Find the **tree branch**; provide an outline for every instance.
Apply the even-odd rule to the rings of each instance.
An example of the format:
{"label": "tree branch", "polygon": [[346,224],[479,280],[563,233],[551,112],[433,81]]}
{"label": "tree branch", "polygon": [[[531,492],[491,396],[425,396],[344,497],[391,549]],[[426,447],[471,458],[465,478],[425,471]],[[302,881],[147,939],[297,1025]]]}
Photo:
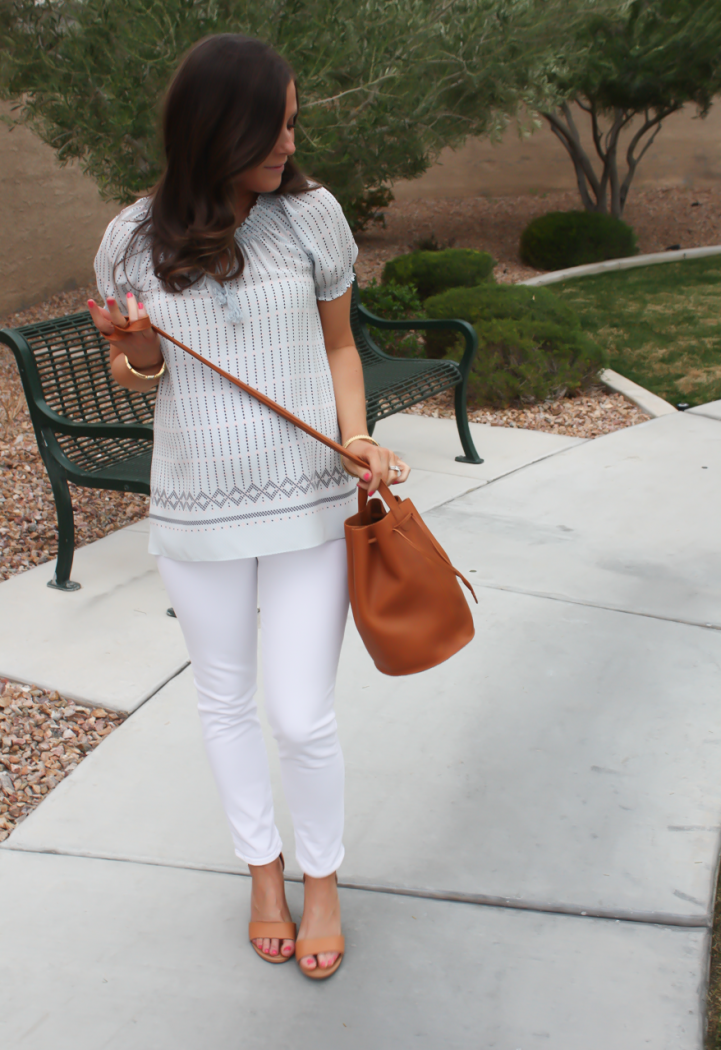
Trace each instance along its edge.
{"label": "tree branch", "polygon": [[[620,215],[622,215],[629,190],[638,164],[652,145],[662,126],[662,121],[672,113],[678,110],[681,106],[673,106],[656,112],[653,118],[649,117],[649,110],[645,111],[645,122],[632,138],[627,148],[626,154],[627,172],[621,185],[619,198],[620,206]],[[654,129],[637,157],[635,155],[635,150],[641,140],[653,127]]]}
{"label": "tree branch", "polygon": [[552,119],[553,114],[542,114],[548,121],[552,132],[557,136],[567,151],[573,163],[576,175],[578,188],[584,207],[587,211],[596,211],[596,206],[589,193],[586,173],[576,151],[575,144],[572,138],[560,121]]}
{"label": "tree branch", "polygon": [[397,78],[398,74],[394,72],[385,74],[371,81],[346,90],[332,96],[307,102],[303,102],[303,109],[309,109],[317,106],[330,104],[348,95],[362,91],[370,91],[379,84],[389,79]]}
{"label": "tree branch", "polygon": [[605,185],[610,182],[611,208],[611,213],[615,218],[620,218],[619,184],[617,157],[618,142],[621,131],[628,122],[629,118],[627,112],[616,106],[614,122],[605,135],[606,155],[604,170],[604,200],[605,198]]}
{"label": "tree branch", "polygon": [[584,149],[568,103],[564,102],[560,108],[566,120],[565,124],[557,114],[549,111],[541,114],[548,120],[551,128],[564,145],[572,160],[576,169],[577,179],[580,170],[591,188],[596,199],[596,204],[592,202],[588,193],[579,186],[585,209],[590,210],[597,210],[599,202],[600,185],[590,160]]}

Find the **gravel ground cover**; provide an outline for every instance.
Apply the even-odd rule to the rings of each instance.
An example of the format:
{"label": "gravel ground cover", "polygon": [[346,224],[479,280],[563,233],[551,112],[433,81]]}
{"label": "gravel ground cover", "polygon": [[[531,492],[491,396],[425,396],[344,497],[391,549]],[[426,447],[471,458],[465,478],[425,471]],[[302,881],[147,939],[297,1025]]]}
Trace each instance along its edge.
{"label": "gravel ground cover", "polygon": [[74,703],[61,697],[57,693],[0,679],[0,842],[4,841],[16,825],[23,821],[48,792],[73,771],[83,759],[91,751],[124,720],[124,716],[117,713]]}
{"label": "gravel ground cover", "polygon": [[[522,266],[518,252],[520,235],[530,220],[551,211],[579,210],[578,193],[568,191],[536,195],[492,198],[483,196],[453,199],[434,199],[393,202],[385,212],[386,228],[376,226],[357,236],[360,254],[356,268],[362,285],[380,276],[384,263],[395,255],[411,250],[421,238],[434,236],[439,244],[487,250],[497,261],[495,276],[499,282],[513,282],[533,276],[538,272]],[[637,233],[640,254],[646,254],[674,247],[688,248],[721,243],[721,189],[695,190],[682,187],[632,191],[623,217]]]}
{"label": "gravel ground cover", "polygon": [[[51,487],[36,445],[32,429],[20,431],[17,436],[6,441],[0,440],[0,580],[4,580],[17,573],[54,559],[57,554],[57,532],[55,510]],[[146,516],[148,499],[139,495],[71,487],[75,516],[76,546],[82,546]]]}
{"label": "gravel ground cover", "polygon": [[[494,426],[535,430],[581,438],[593,438],[646,421],[651,418],[620,394],[610,392],[600,385],[581,394],[526,407],[499,410],[469,408],[469,421]],[[446,391],[407,410],[409,414],[424,415],[436,418],[455,418],[452,391]]]}

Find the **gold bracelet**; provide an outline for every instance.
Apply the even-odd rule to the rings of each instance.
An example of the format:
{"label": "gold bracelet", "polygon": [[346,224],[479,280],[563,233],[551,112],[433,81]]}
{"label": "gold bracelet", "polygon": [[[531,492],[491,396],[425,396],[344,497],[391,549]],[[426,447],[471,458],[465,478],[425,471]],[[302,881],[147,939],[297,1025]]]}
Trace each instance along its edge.
{"label": "gold bracelet", "polygon": [[343,448],[346,449],[350,446],[349,445],[358,440],[364,440],[370,442],[377,447],[379,447],[379,443],[369,435],[365,434],[366,435],[360,434],[362,435],[356,435],[352,437],[343,443]]}
{"label": "gold bracelet", "polygon": [[138,371],[130,364],[127,355],[124,355],[126,365],[132,374],[141,378],[150,380],[159,379],[166,372],[166,364],[164,359],[162,365],[162,366],[156,374],[148,375]]}

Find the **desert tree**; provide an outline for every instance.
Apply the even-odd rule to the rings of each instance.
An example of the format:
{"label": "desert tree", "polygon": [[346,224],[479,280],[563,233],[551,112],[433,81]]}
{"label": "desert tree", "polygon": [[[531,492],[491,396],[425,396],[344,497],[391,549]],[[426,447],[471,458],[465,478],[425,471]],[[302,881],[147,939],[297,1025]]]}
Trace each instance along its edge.
{"label": "desert tree", "polygon": [[[637,167],[654,142],[666,118],[688,104],[695,105],[699,116],[704,118],[721,86],[721,3],[717,0],[631,0],[600,8],[595,2],[580,7],[570,32],[559,23],[568,44],[563,52],[547,51],[544,79],[559,98],[557,106],[537,108],[567,151],[574,166],[583,208],[621,218]],[[589,123],[596,159],[584,148],[577,118]],[[622,132],[628,137],[622,148]]]}

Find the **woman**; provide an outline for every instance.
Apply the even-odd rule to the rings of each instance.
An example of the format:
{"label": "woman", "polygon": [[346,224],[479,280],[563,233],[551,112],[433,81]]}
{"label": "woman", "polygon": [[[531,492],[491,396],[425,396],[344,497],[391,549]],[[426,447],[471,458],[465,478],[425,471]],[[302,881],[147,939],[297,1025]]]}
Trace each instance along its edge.
{"label": "woman", "polygon": [[[150,544],[191,654],[205,744],[239,857],[249,864],[252,880],[250,937],[257,953],[270,962],[284,962],[296,952],[302,972],[313,978],[330,976],[341,963],[343,951],[336,873],[343,858],[343,764],[333,707],[335,676],[348,608],[343,521],[355,511],[357,485],[373,492],[380,482],[404,482],[410,469],[367,435],[362,368],[350,329],[350,295],[357,249],[338,203],[326,190],[306,180],[292,162],[298,105],[294,75],[283,59],[264,43],[240,36],[224,35],[204,39],[189,52],[169,87],[162,121],[167,168],[149,197],[126,209],[109,225],[96,259],[96,275],[107,309],[88,303],[97,328],[109,338],[112,375],[121,386],[141,392],[158,387],[151,481]],[[285,897],[280,836],[275,826],[267,759],[255,705],[258,604],[266,707],[279,752],[285,793],[294,823],[297,861],[304,873],[304,908],[297,941]],[[113,344],[114,328],[127,324],[120,302],[131,320],[148,315],[161,329],[260,390],[368,462],[363,472],[302,432],[148,329]]]}

